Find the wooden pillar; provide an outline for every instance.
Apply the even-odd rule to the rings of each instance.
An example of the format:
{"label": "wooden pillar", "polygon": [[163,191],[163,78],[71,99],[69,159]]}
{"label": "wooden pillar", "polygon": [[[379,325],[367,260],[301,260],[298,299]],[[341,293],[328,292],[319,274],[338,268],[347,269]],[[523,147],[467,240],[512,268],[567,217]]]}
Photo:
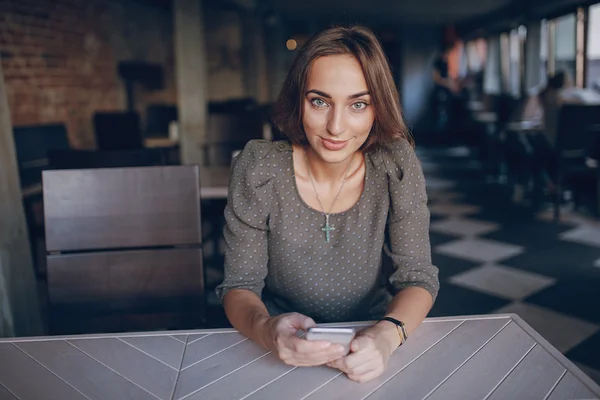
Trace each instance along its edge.
{"label": "wooden pillar", "polygon": [[43,334],[42,329],[36,285],[22,201],[11,121],[2,68],[0,63],[0,336],[26,336]]}
{"label": "wooden pillar", "polygon": [[198,164],[203,165],[204,158],[203,147],[206,136],[208,91],[207,90],[207,71],[205,34],[201,0],[174,0],[173,5],[174,25],[176,74],[178,98],[178,104],[181,151],[181,159],[184,164]]}

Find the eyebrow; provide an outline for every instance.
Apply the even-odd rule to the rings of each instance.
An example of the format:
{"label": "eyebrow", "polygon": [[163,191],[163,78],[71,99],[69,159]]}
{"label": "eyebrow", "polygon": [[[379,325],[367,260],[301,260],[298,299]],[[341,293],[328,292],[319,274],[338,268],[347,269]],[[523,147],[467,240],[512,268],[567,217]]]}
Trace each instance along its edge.
{"label": "eyebrow", "polygon": [[[333,97],[332,96],[324,92],[315,89],[311,89],[305,94],[308,95],[309,93],[313,93],[326,98],[330,99]],[[353,99],[358,98],[365,95],[370,95],[369,91],[365,91],[354,94],[348,96],[348,99]]]}

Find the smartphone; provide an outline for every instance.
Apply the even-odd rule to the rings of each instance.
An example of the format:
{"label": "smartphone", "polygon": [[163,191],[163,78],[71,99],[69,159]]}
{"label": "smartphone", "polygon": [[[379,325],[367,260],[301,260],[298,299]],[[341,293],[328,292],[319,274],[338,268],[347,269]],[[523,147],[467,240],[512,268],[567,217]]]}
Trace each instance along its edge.
{"label": "smartphone", "polygon": [[332,343],[339,344],[343,345],[345,350],[345,354],[348,354],[350,349],[349,348],[351,342],[354,338],[356,334],[355,328],[345,328],[323,327],[316,327],[312,328],[309,328],[306,334],[306,340],[319,340],[328,341]]}

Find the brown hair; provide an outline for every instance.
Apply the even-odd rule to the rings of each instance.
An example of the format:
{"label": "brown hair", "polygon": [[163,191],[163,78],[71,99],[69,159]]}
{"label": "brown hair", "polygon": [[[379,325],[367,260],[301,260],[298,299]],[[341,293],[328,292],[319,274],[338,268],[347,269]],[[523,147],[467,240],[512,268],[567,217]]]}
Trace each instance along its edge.
{"label": "brown hair", "polygon": [[274,105],[273,121],[277,127],[294,144],[307,143],[302,121],[302,106],[307,87],[308,77],[312,64],[317,58],[334,55],[353,55],[361,65],[370,94],[375,114],[374,123],[368,138],[362,148],[364,152],[383,146],[387,146],[397,139],[403,138],[412,143],[410,134],[403,119],[398,93],[390,69],[389,64],[381,45],[371,30],[361,26],[336,27],[323,30],[312,37],[301,50],[289,71],[278,98]]}

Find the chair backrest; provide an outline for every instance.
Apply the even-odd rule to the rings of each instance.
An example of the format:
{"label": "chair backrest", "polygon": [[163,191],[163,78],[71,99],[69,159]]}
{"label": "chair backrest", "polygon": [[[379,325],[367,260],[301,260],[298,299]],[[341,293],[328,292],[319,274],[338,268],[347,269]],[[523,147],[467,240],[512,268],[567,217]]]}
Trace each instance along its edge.
{"label": "chair backrest", "polygon": [[588,132],[591,138],[591,146],[587,150],[587,156],[588,156],[596,160],[600,161],[600,124],[591,125],[588,129]]}
{"label": "chair backrest", "polygon": [[162,167],[121,168],[76,170],[48,170],[43,172],[44,211],[46,223],[46,251],[53,252],[100,249],[116,249],[142,247],[192,245],[200,244],[201,232],[200,225],[198,171],[198,166],[168,166]]}
{"label": "chair backrest", "polygon": [[264,118],[262,109],[257,109],[250,112],[242,112],[235,114],[217,113],[209,114],[207,135],[205,139],[204,150],[205,165],[212,166],[226,166],[231,164],[232,158],[232,153],[237,150],[242,150],[249,140],[263,138],[263,128]]}
{"label": "chair backrest", "polygon": [[140,117],[136,112],[106,112],[94,114],[93,120],[96,139],[96,145],[99,150],[115,150],[138,149],[143,147],[143,141],[141,132]]}
{"label": "chair backrest", "polygon": [[560,152],[581,152],[583,156],[585,151],[592,146],[592,136],[589,130],[594,126],[600,124],[600,105],[565,104],[560,108],[559,112],[557,130],[557,150]]}
{"label": "chair backrest", "polygon": [[178,110],[176,105],[166,104],[151,104],[147,106],[146,113],[146,128],[145,135],[151,137],[168,137],[169,131],[169,124],[173,121],[178,121]]}
{"label": "chair backrest", "polygon": [[520,105],[520,101],[512,96],[510,95],[504,94],[496,96],[494,104],[494,110],[497,115],[497,124],[499,125],[499,129],[502,129],[504,125],[510,122],[511,116]]}
{"label": "chair backrest", "polygon": [[21,183],[23,187],[41,182],[41,171],[48,166],[48,152],[54,150],[64,150],[70,148],[66,129],[64,125],[60,123],[54,124],[25,126],[17,126],[13,127],[13,132],[16,152]]}
{"label": "chair backrest", "polygon": [[100,151],[84,150],[53,150],[48,153],[49,169],[80,169],[103,168],[132,167],[154,166],[167,165],[167,156],[162,148],[148,148],[147,149],[127,150]]}
{"label": "chair backrest", "polygon": [[[73,170],[48,170],[43,172],[43,186],[48,278],[48,294],[54,333],[68,333],[197,327],[204,316],[204,282],[202,264],[199,177],[198,166],[167,166],[155,167]],[[92,329],[85,322],[108,316],[115,317]],[[168,317],[155,319],[159,315]],[[148,316],[140,319],[139,314]]]}

